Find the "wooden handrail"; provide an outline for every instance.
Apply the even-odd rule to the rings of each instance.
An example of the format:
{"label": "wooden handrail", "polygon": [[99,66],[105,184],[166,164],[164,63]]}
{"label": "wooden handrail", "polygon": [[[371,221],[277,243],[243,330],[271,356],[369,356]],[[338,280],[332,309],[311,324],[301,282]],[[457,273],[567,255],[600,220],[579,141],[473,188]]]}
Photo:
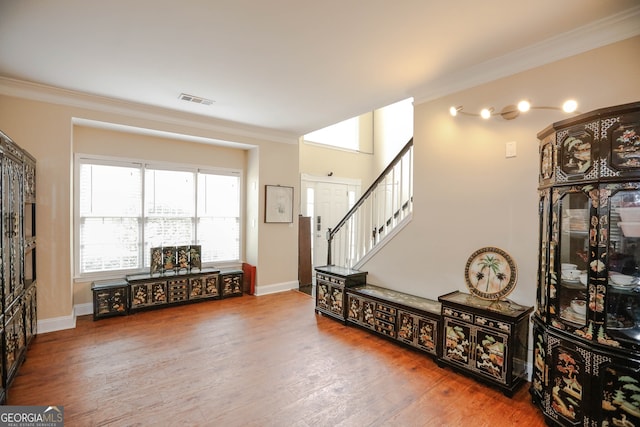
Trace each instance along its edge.
{"label": "wooden handrail", "polygon": [[412,137],[383,171],[369,187],[353,206],[338,223],[334,228],[328,230],[327,234],[328,246],[327,261],[328,265],[332,265],[331,247],[331,243],[335,235],[344,225],[349,219],[370,196],[373,192],[379,183],[383,181],[396,165],[401,161],[404,156],[413,146],[413,139]]}

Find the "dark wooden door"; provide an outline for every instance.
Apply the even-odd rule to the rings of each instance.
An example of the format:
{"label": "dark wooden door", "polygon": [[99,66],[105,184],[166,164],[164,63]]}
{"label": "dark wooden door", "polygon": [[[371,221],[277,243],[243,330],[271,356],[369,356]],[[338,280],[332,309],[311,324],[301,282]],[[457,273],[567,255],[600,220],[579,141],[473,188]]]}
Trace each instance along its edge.
{"label": "dark wooden door", "polygon": [[299,216],[299,266],[298,271],[299,285],[300,287],[312,285],[311,244],[311,218],[309,217]]}

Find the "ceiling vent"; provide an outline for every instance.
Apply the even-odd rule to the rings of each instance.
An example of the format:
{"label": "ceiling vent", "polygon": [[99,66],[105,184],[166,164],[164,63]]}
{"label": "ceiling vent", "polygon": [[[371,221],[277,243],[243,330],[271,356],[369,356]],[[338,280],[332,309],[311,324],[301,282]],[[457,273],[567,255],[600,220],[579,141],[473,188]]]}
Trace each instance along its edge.
{"label": "ceiling vent", "polygon": [[211,105],[215,102],[213,100],[186,94],[185,93],[181,93],[179,97],[180,100],[191,102],[198,104],[207,105]]}

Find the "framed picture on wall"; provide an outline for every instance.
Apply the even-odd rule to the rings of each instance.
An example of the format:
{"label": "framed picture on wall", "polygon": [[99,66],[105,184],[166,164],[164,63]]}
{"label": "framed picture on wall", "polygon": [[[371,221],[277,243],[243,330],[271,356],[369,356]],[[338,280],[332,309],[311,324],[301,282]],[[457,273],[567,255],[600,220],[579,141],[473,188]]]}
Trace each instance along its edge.
{"label": "framed picture on wall", "polygon": [[293,187],[276,185],[265,185],[265,223],[293,223]]}

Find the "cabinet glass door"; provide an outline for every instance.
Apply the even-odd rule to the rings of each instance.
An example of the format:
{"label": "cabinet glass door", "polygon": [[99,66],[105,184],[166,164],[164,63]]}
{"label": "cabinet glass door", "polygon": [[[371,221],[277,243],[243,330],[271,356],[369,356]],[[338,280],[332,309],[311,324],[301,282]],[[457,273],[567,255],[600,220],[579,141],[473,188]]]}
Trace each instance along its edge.
{"label": "cabinet glass door", "polygon": [[3,188],[2,209],[3,214],[2,223],[2,275],[5,309],[18,297],[21,290],[22,278],[22,255],[23,251],[22,240],[22,204],[21,197],[22,165],[8,157],[3,157],[2,162],[2,184]]}
{"label": "cabinet glass door", "polygon": [[550,206],[550,190],[548,189],[539,192],[539,198],[540,223],[539,238],[539,255],[538,282],[536,298],[536,313],[541,317],[546,315],[547,311],[547,282],[549,279],[549,242],[549,228]]}
{"label": "cabinet glass door", "polygon": [[557,290],[557,305],[559,317],[565,322],[569,322],[573,327],[580,327],[586,325],[587,303],[587,286],[590,266],[589,257],[590,200],[587,194],[581,191],[572,191],[565,194],[560,201],[560,218],[559,255],[560,269],[559,286]]}
{"label": "cabinet glass door", "polygon": [[[640,189],[632,189],[613,192],[609,200],[609,252],[607,269],[608,273],[608,287],[606,291],[606,322],[608,334],[618,340],[626,341],[636,345],[640,343]],[[603,188],[601,192],[606,192],[608,188]]]}

